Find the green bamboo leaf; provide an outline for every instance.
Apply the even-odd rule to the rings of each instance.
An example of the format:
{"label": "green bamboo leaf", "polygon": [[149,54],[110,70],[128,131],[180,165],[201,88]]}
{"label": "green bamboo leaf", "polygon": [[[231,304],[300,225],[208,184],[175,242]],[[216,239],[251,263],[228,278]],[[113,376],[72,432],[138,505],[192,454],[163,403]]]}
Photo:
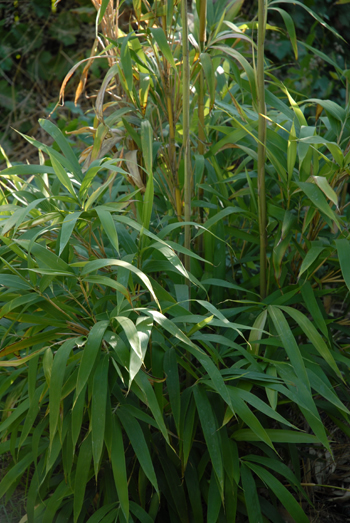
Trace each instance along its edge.
{"label": "green bamboo leaf", "polygon": [[129,369],[129,378],[130,380],[129,385],[129,389],[132,382],[140,368],[143,362],[143,353],[141,345],[141,341],[139,337],[137,329],[134,323],[128,318],[124,316],[116,316],[115,319],[121,326],[125,333],[127,339],[132,349],[135,353],[137,357],[132,369]]}
{"label": "green bamboo leaf", "polygon": [[92,166],[86,172],[79,191],[79,196],[84,199],[88,190],[91,186],[94,179],[100,170],[105,169],[124,175],[128,173],[123,169],[114,165],[118,161],[117,157],[107,161],[103,158],[94,161]]}
{"label": "green bamboo leaf", "polygon": [[78,397],[85,386],[92,370],[94,366],[97,356],[100,350],[101,345],[104,334],[109,324],[109,321],[104,320],[96,323],[91,329],[84,349],[82,358],[80,364],[78,373],[76,389],[76,398]]}
{"label": "green bamboo leaf", "polygon": [[88,479],[92,456],[91,437],[91,433],[89,433],[82,443],[80,449],[78,457],[76,471],[74,487],[74,523],[77,523],[83,504],[84,500],[86,487]]}
{"label": "green bamboo leaf", "polygon": [[123,260],[109,259],[104,259],[102,260],[96,260],[86,263],[82,270],[80,275],[84,276],[92,272],[108,266],[115,266],[124,268],[132,272],[139,277],[151,294],[154,300],[160,309],[161,308],[150,281],[148,277],[141,271],[136,267],[129,263]]}
{"label": "green bamboo leaf", "polygon": [[182,486],[182,481],[177,469],[167,455],[159,451],[159,460],[162,466],[164,473],[164,480],[165,480],[169,498],[170,505],[178,515],[178,521],[185,523],[189,523],[189,514],[184,490]]}
{"label": "green bamboo leaf", "polygon": [[[310,444],[310,445],[319,443],[319,439],[314,435],[301,432],[297,431],[276,429],[266,429],[266,432],[273,443]],[[232,438],[237,441],[244,441],[257,442],[262,440],[250,429],[239,429],[233,433]]]}
{"label": "green bamboo leaf", "polygon": [[112,217],[111,213],[106,210],[101,209],[101,207],[96,207],[95,209],[103,227],[112,245],[119,255],[119,244],[118,237],[114,221]]}
{"label": "green bamboo leaf", "polygon": [[185,407],[184,410],[186,413],[184,417],[180,421],[180,438],[183,442],[183,463],[186,468],[192,446],[192,445],[197,424],[196,421],[196,404],[191,394],[189,401],[190,401],[187,411]]}
{"label": "green bamboo leaf", "polygon": [[[276,410],[278,401],[278,392],[268,387],[265,387],[265,391],[271,407],[274,410]],[[266,370],[266,375],[268,376],[277,377],[277,371],[276,369],[273,365],[269,365]]]}
{"label": "green bamboo leaf", "polygon": [[103,519],[109,512],[116,507],[117,503],[115,502],[103,506],[94,513],[87,521],[87,523],[100,523]]}
{"label": "green bamboo leaf", "polygon": [[334,405],[340,410],[346,413],[346,414],[350,414],[349,410],[348,410],[329,386],[315,373],[310,369],[308,369],[308,374],[310,379],[310,383],[313,389]]}
{"label": "green bamboo leaf", "polygon": [[19,276],[8,274],[2,273],[4,274],[0,274],[0,285],[9,288],[17,290],[30,290],[31,286],[24,280]]}
{"label": "green bamboo leaf", "polygon": [[45,382],[35,390],[33,397],[30,402],[30,406],[25,418],[23,427],[21,433],[20,439],[18,444],[18,448],[22,447],[22,446],[29,434],[32,429],[40,409],[40,398],[45,386]]}
{"label": "green bamboo leaf", "polygon": [[139,387],[142,391],[144,395],[148,405],[159,428],[165,440],[170,445],[168,433],[164,421],[155,393],[151,385],[149,380],[146,375],[142,370],[135,377],[135,381]]}
{"label": "green bamboo leaf", "polygon": [[102,0],[98,13],[98,19],[97,24],[99,25],[101,22],[105,14],[107,7],[109,3],[109,0]]}
{"label": "green bamboo leaf", "polygon": [[46,199],[41,197],[41,199],[37,199],[27,205],[28,206],[21,207],[12,214],[9,218],[5,220],[4,225],[2,229],[2,235],[4,235],[14,226],[14,233],[16,233],[17,229],[23,221],[26,216],[38,205]]}
{"label": "green bamboo leaf", "polygon": [[98,473],[103,446],[105,433],[107,396],[108,390],[108,379],[109,359],[108,355],[104,355],[100,360],[93,377],[92,399],[91,414],[92,444],[92,452],[96,482]]}
{"label": "green bamboo leaf", "polygon": [[180,385],[176,355],[175,348],[170,348],[165,352],[164,359],[164,372],[166,376],[166,381],[171,409],[174,419],[178,434],[180,430],[181,406],[180,391]]}
{"label": "green bamboo leaf", "polygon": [[167,29],[170,34],[170,29],[172,25],[173,20],[174,4],[171,0],[167,0],[166,5],[166,13]]}
{"label": "green bamboo leaf", "polygon": [[270,8],[273,10],[279,12],[282,17],[283,18],[286,29],[291,42],[295,57],[296,61],[298,58],[298,51],[296,35],[295,26],[292,18],[286,11],[279,8]]}
{"label": "green bamboo leaf", "polygon": [[8,315],[8,313],[15,309],[19,307],[24,307],[25,305],[29,305],[33,303],[41,301],[39,296],[36,294],[24,294],[26,295],[19,296],[10,301],[4,305],[3,306],[0,311],[0,318],[1,318]]}
{"label": "green bamboo leaf", "polygon": [[146,171],[150,175],[153,171],[153,153],[152,149],[153,143],[153,130],[151,125],[148,120],[143,120],[141,123],[141,142],[142,152],[145,164]]}
{"label": "green bamboo leaf", "polygon": [[84,281],[95,284],[109,287],[121,293],[127,299],[131,306],[131,297],[129,292],[122,284],[115,280],[107,276],[91,275],[92,276],[84,277],[83,281]]}
{"label": "green bamboo leaf", "polygon": [[259,398],[257,395],[253,394],[247,390],[238,387],[234,387],[228,386],[230,394],[232,395],[233,400],[233,404],[236,405],[237,397],[248,403],[254,407],[258,412],[262,412],[267,416],[277,421],[282,424],[286,425],[292,428],[296,428],[296,427],[273,409]]}
{"label": "green bamboo leaf", "polygon": [[301,493],[305,494],[300,484],[300,483],[295,475],[289,467],[283,463],[275,459],[269,457],[254,455],[244,456],[244,461],[248,461],[259,464],[263,465],[267,467],[276,472],[285,478],[292,485],[298,489]]}
{"label": "green bamboo leaf", "polygon": [[249,337],[249,343],[251,346],[251,350],[253,354],[258,355],[259,353],[259,344],[254,344],[254,342],[260,340],[262,337],[267,317],[267,311],[266,309],[260,313],[256,319],[253,325],[253,329],[250,334]]}
{"label": "green bamboo leaf", "polygon": [[67,161],[71,164],[71,168],[72,172],[76,176],[78,181],[82,180],[83,176],[80,164],[67,139],[59,128],[49,120],[39,119],[39,123],[42,128],[49,134],[50,134],[55,141],[58,145],[65,156]]}
{"label": "green bamboo leaf", "polygon": [[211,47],[216,50],[218,50],[234,59],[238,61],[243,68],[247,76],[250,86],[252,95],[254,100],[256,100],[257,92],[256,87],[256,83],[254,70],[247,60],[243,56],[242,54],[228,46],[220,46],[216,45]]}
{"label": "green bamboo leaf", "polygon": [[[242,209],[238,207],[226,207],[226,208],[216,213],[212,218],[208,219],[205,223],[205,228],[199,230],[199,232],[193,237],[196,238],[202,234],[212,226],[229,215],[237,213],[242,214]],[[221,241],[225,241],[219,238]]]}
{"label": "green bamboo leaf", "polygon": [[224,483],[224,478],[223,459],[221,449],[221,443],[219,435],[217,431],[218,429],[217,421],[214,414],[205,390],[203,386],[197,385],[193,388],[194,396],[200,421],[202,427],[203,433],[218,483],[221,499],[223,499]]}
{"label": "green bamboo leaf", "polygon": [[343,277],[346,285],[350,292],[350,266],[349,262],[350,258],[350,245],[349,240],[345,239],[339,239],[335,241],[335,242],[339,259],[340,266]]}
{"label": "green bamboo leaf", "polygon": [[46,381],[48,387],[50,387],[51,375],[53,360],[53,356],[51,348],[50,347],[45,350],[45,352],[43,356],[42,363],[44,374]]}
{"label": "green bamboo leaf", "polygon": [[242,487],[243,485],[245,503],[249,521],[249,523],[260,523],[264,520],[261,512],[260,504],[258,496],[256,484],[252,474],[248,467],[243,463],[241,465]]}
{"label": "green bamboo leaf", "polygon": [[1,171],[0,176],[16,176],[14,175],[21,176],[29,175],[44,174],[56,174],[53,168],[48,166],[35,164],[31,164],[29,165],[16,165],[5,169]]}
{"label": "green bamboo leaf", "polygon": [[136,419],[128,412],[127,407],[121,407],[117,410],[117,414],[129,438],[138,460],[145,474],[148,478],[157,492],[159,492],[157,480],[153,465],[152,460],[144,435],[140,426]]}
{"label": "green bamboo leaf", "polygon": [[332,454],[329,442],[324,425],[321,419],[310,390],[306,385],[305,382],[297,378],[291,366],[282,365],[275,363],[278,372],[286,384],[288,388],[284,387],[279,384],[269,384],[270,387],[280,392],[292,401],[298,405],[304,417],[319,440],[329,451]]}
{"label": "green bamboo leaf", "polygon": [[71,181],[66,171],[59,161],[50,153],[50,159],[56,175],[59,180],[64,187],[68,190],[70,194],[75,198],[76,194]]}
{"label": "green bamboo leaf", "polygon": [[127,522],[129,519],[129,505],[128,484],[124,450],[123,437],[119,421],[115,415],[113,418],[112,432],[113,436],[112,439],[111,460],[114,480],[116,487],[121,508]]}
{"label": "green bamboo leaf", "polygon": [[145,193],[144,195],[142,211],[142,222],[144,229],[148,229],[150,224],[152,213],[153,207],[154,193],[154,189],[153,174],[150,170],[149,174]]}
{"label": "green bamboo leaf", "polygon": [[[261,441],[263,441],[271,448],[275,450],[272,442],[267,432],[262,425],[258,419],[253,413],[242,399],[240,393],[237,388],[232,387],[228,387],[232,400],[233,407],[233,411],[240,417],[249,428],[251,428]],[[271,410],[270,411],[276,414],[272,409],[265,404],[265,411],[267,407]],[[274,417],[272,414],[270,417]]]}
{"label": "green bamboo leaf", "polygon": [[61,398],[62,388],[68,358],[71,352],[74,347],[81,344],[83,339],[82,337],[78,338],[73,338],[66,341],[59,348],[56,353],[53,362],[51,376],[51,382],[49,392],[49,412],[50,440],[51,443],[56,432],[59,416]]}
{"label": "green bamboo leaf", "polygon": [[[44,516],[41,523],[52,523],[60,508],[62,504],[62,500],[66,497],[72,494],[72,490],[71,486],[67,484],[65,480],[62,480],[60,484],[56,487],[54,492],[47,502],[45,511]],[[62,520],[58,516],[54,522],[58,523]]]}
{"label": "green bamboo leaf", "polygon": [[185,278],[189,279],[201,288],[201,284],[194,277],[189,274],[183,265],[181,261],[174,251],[168,246],[161,243],[153,243],[151,247],[157,250],[169,261],[176,271],[181,273]]}
{"label": "green bamboo leaf", "polygon": [[212,469],[211,478],[210,477],[208,496],[207,520],[207,523],[217,523],[222,503],[220,492],[219,487],[218,489],[217,479],[215,475],[214,469]]}
{"label": "green bamboo leaf", "polygon": [[[20,341],[7,346],[0,351],[0,358],[17,352],[23,349],[34,346],[38,343],[53,342],[53,344],[56,340],[56,336],[58,332],[62,332],[60,328],[55,328],[33,336],[29,336],[25,338]],[[6,366],[6,361],[1,361],[2,366]],[[35,351],[36,356],[39,351]],[[26,361],[23,357],[22,361]],[[30,356],[32,357],[34,353]]]}
{"label": "green bamboo leaf", "polygon": [[[144,312],[149,315],[160,325],[187,346],[187,349],[203,366],[209,375],[216,390],[228,405],[232,408],[231,400],[226,386],[219,370],[209,357],[191,341],[189,339],[173,322],[167,319],[164,315],[157,311],[153,311],[145,308]],[[218,311],[214,308],[217,313]]]}
{"label": "green bamboo leaf", "polygon": [[317,301],[312,287],[309,280],[302,285],[301,289],[301,293],[308,311],[310,312],[317,326],[324,336],[329,342],[328,333],[328,329],[326,323],[319,306]]}
{"label": "green bamboo leaf", "polygon": [[79,196],[84,199],[88,190],[91,186],[93,180],[98,173],[103,167],[104,169],[103,165],[95,165],[91,167],[86,171],[86,172],[80,188],[79,191]]}
{"label": "green bamboo leaf", "polygon": [[[203,516],[202,499],[200,486],[198,476],[197,469],[194,463],[190,462],[186,465],[185,474],[185,480],[188,493],[188,497],[190,502],[193,514],[194,520],[197,523],[203,523],[204,521]],[[220,494],[219,496],[221,506]]]}
{"label": "green bamboo leaf", "polygon": [[288,179],[291,180],[292,178],[294,168],[296,160],[297,154],[297,148],[296,133],[295,131],[294,120],[290,131],[288,142],[287,155],[287,165]]}
{"label": "green bamboo leaf", "polygon": [[303,313],[298,310],[291,307],[285,306],[279,306],[279,308],[289,314],[293,318],[309,339],[319,353],[337,375],[343,380],[342,375],[338,367],[330,350],[327,346],[322,337],[311,322]]}
{"label": "green bamboo leaf", "polygon": [[45,267],[53,271],[64,272],[72,274],[70,275],[75,275],[66,262],[55,254],[49,249],[45,247],[38,243],[34,243],[30,245],[30,243],[24,240],[21,240],[20,243],[27,251],[32,253],[36,259],[40,268]]}
{"label": "green bamboo leaf", "polygon": [[337,195],[330,185],[326,177],[320,176],[312,176],[315,181],[317,185],[329,200],[333,202],[336,207],[338,208],[338,199]]}
{"label": "green bamboo leaf", "polygon": [[140,369],[143,363],[148,347],[149,341],[151,334],[153,325],[153,321],[148,317],[143,316],[136,319],[138,320],[136,322],[137,335],[139,339],[141,352],[142,356],[141,358],[137,355],[135,351],[131,351],[130,356],[130,364],[129,368],[130,376],[136,376]]}
{"label": "green bamboo leaf", "polygon": [[77,221],[81,215],[81,211],[79,212],[74,212],[70,214],[66,215],[62,223],[61,229],[60,240],[59,252],[59,256],[61,255],[71,236]]}
{"label": "green bamboo leaf", "polygon": [[131,500],[130,505],[130,512],[136,516],[140,522],[141,523],[154,523],[154,519],[141,507],[137,504]]}
{"label": "green bamboo leaf", "polygon": [[326,247],[315,246],[311,246],[311,247],[306,254],[305,258],[303,260],[299,273],[298,278],[302,277],[301,276],[314,262],[325,248]]}
{"label": "green bamboo leaf", "polygon": [[52,442],[46,453],[46,475],[52,472],[53,472],[53,468],[56,461],[58,457],[62,450],[62,443],[60,435],[57,431]]}
{"label": "green bamboo leaf", "polygon": [[297,376],[309,389],[310,387],[308,378],[303,360],[298,346],[290,328],[284,316],[279,308],[269,305],[268,310],[269,314],[273,322],[277,332],[280,338]]}
{"label": "green bamboo leaf", "polygon": [[130,35],[124,37],[120,52],[120,61],[121,69],[124,75],[129,95],[131,95],[133,88],[133,78],[132,65],[131,56],[128,43],[129,43],[129,39]]}
{"label": "green bamboo leaf", "polygon": [[209,91],[210,97],[210,104],[212,107],[215,101],[215,77],[213,69],[212,62],[210,55],[204,52],[200,54],[200,62],[202,66],[207,83]]}
{"label": "green bamboo leaf", "polygon": [[161,52],[166,59],[171,65],[174,69],[175,72],[176,70],[176,65],[174,59],[173,54],[169,45],[165,34],[162,28],[151,28],[150,31],[154,39],[158,45]]}
{"label": "green bamboo leaf", "polygon": [[283,486],[281,482],[276,479],[271,473],[264,468],[260,466],[250,462],[246,462],[247,466],[253,470],[260,478],[274,493],[295,521],[302,523],[309,523],[309,519],[304,512],[299,504],[290,492]]}
{"label": "green bamboo leaf", "polygon": [[309,98],[311,99],[304,100],[304,103],[312,102],[322,106],[325,110],[328,113],[333,117],[343,123],[346,117],[346,113],[345,109],[338,105],[338,104],[331,100],[325,100],[314,98]]}
{"label": "green bamboo leaf", "polygon": [[106,191],[109,186],[114,180],[116,175],[112,172],[109,176],[106,182],[98,187],[90,196],[86,202],[84,208],[85,211],[89,211],[88,210],[97,199]]}

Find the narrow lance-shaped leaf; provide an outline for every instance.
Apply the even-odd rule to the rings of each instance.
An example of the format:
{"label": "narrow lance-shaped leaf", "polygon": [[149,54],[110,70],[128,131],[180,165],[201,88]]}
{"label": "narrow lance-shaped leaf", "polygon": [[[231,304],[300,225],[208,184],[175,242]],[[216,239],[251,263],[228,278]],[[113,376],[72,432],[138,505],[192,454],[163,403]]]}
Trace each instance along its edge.
{"label": "narrow lance-shaped leaf", "polygon": [[81,167],[76,156],[69,143],[67,139],[59,128],[49,120],[39,119],[39,123],[42,128],[52,136],[61,149],[67,160],[71,165],[72,171],[79,181],[81,181],[83,177]]}
{"label": "narrow lance-shaped leaf", "polygon": [[143,432],[137,420],[128,412],[127,408],[121,407],[117,410],[117,414],[129,438],[133,449],[140,464],[145,474],[148,478],[157,492],[158,492],[158,484],[151,457]]}
{"label": "narrow lance-shaped leaf", "polygon": [[92,455],[91,440],[91,434],[90,432],[83,442],[80,448],[77,464],[75,477],[74,492],[74,523],[77,522],[83,505],[88,478],[91,462]]}
{"label": "narrow lance-shaped leaf", "polygon": [[49,392],[49,406],[50,440],[51,443],[56,432],[59,416],[62,386],[65,373],[67,360],[73,348],[81,343],[83,339],[82,337],[66,340],[56,352],[53,362],[51,374],[51,380]]}
{"label": "narrow lance-shaped leaf", "polygon": [[65,247],[69,241],[77,221],[80,217],[81,211],[79,212],[74,212],[70,214],[69,214],[65,217],[61,227],[60,242],[59,252],[59,256],[61,255]]}
{"label": "narrow lance-shaped leaf", "polygon": [[164,357],[164,372],[166,376],[166,380],[169,397],[171,408],[178,434],[180,430],[181,405],[180,390],[180,384],[178,372],[178,368],[175,349],[171,348],[166,351]]}
{"label": "narrow lance-shaped leaf", "polygon": [[345,283],[350,292],[350,262],[349,264],[350,256],[350,244],[349,240],[345,239],[340,239],[335,241],[340,264],[340,266]]}
{"label": "narrow lance-shaped leaf", "polygon": [[198,385],[193,388],[195,402],[196,400],[197,410],[202,426],[204,436],[219,486],[221,499],[223,498],[224,482],[224,473],[220,439],[217,431],[218,429],[217,423],[210,403],[205,390],[203,386]]}
{"label": "narrow lance-shaped leaf", "polygon": [[273,322],[277,332],[282,342],[296,374],[303,383],[310,389],[308,378],[303,360],[298,346],[286,319],[279,308],[273,306],[269,306],[268,309],[269,314]]}
{"label": "narrow lance-shaped leaf", "polygon": [[148,276],[139,269],[128,262],[123,260],[107,259],[101,260],[95,260],[87,263],[82,269],[81,274],[83,276],[101,268],[109,266],[118,266],[127,269],[137,275],[145,285],[151,294],[156,303],[160,310],[160,305],[158,300],[155,294],[152,286]]}
{"label": "narrow lance-shaped leaf", "polygon": [[98,321],[91,329],[85,346],[78,373],[76,389],[76,398],[77,398],[85,386],[96,361],[96,358],[100,349],[102,340],[105,332],[108,326],[109,321]]}
{"label": "narrow lance-shaped leaf", "polygon": [[92,394],[91,419],[92,437],[92,452],[94,464],[95,477],[97,481],[97,476],[102,452],[105,433],[106,413],[108,386],[108,379],[109,359],[108,355],[105,355],[101,358],[94,374]]}
{"label": "narrow lance-shaped leaf", "polygon": [[264,468],[258,465],[254,464],[250,462],[246,462],[247,466],[253,470],[262,480],[274,493],[295,521],[302,523],[309,523],[309,519],[304,512],[299,504],[289,491],[283,486],[281,482],[276,479],[271,473]]}
{"label": "narrow lance-shaped leaf", "polygon": [[98,216],[105,231],[112,245],[119,255],[119,244],[118,237],[114,221],[112,217],[111,213],[106,210],[101,209],[100,207],[96,207],[96,211]]}
{"label": "narrow lance-shaped leaf", "polygon": [[245,496],[246,505],[246,509],[248,514],[249,523],[260,523],[263,521],[263,517],[261,511],[259,499],[258,497],[256,484],[253,476],[251,472],[247,466],[242,462],[241,468],[242,484]]}
{"label": "narrow lance-shaped leaf", "polygon": [[306,316],[300,311],[291,307],[283,306],[279,306],[280,309],[288,313],[296,322],[302,329],[319,353],[337,375],[342,379],[343,379],[341,372],[338,368],[333,356],[330,350],[327,346],[322,337],[318,332],[314,326]]}

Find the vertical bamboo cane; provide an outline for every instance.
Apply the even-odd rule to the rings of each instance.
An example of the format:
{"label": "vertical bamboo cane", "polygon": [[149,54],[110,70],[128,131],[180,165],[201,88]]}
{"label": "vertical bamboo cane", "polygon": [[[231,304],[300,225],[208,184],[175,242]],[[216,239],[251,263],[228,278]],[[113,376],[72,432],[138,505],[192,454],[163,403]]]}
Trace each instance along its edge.
{"label": "vertical bamboo cane", "polygon": [[[188,35],[188,25],[187,0],[182,0],[181,4],[182,18],[183,69],[182,85],[183,91],[183,139],[184,161],[184,217],[186,222],[189,222],[191,218],[191,172],[190,149],[189,131],[190,127],[189,114],[190,82],[189,54]],[[185,247],[190,250],[191,236],[191,229],[190,225],[185,225]],[[184,260],[186,270],[190,270],[190,257],[186,254]]]}
{"label": "vertical bamboo cane", "polygon": [[[198,150],[199,154],[204,155],[204,143],[205,139],[204,126],[204,73],[202,67],[200,73],[199,85],[198,108],[198,117],[199,121],[198,126]],[[207,0],[200,0],[199,25],[199,39],[200,51],[203,52],[206,39],[206,20],[207,4]]]}
{"label": "vertical bamboo cane", "polygon": [[266,0],[258,0],[258,44],[257,63],[257,84],[258,106],[259,117],[258,124],[258,136],[259,140],[258,147],[258,199],[259,221],[260,249],[260,294],[262,299],[266,297],[267,279],[267,237],[266,230],[267,220],[266,203],[265,180],[266,136],[265,102],[264,69],[264,47],[266,24]]}
{"label": "vertical bamboo cane", "polygon": [[[204,129],[205,125],[204,112],[204,73],[202,67],[200,71],[199,83],[198,106],[198,153],[203,156],[205,152],[204,141],[205,143],[205,133]],[[200,52],[203,52],[206,39],[206,28],[207,6],[207,0],[200,0],[199,25],[199,40]],[[200,255],[203,255],[203,234],[199,238],[199,251]],[[199,200],[203,200],[203,189],[200,187],[198,195]],[[199,207],[200,218],[200,222],[203,223],[203,208]]]}

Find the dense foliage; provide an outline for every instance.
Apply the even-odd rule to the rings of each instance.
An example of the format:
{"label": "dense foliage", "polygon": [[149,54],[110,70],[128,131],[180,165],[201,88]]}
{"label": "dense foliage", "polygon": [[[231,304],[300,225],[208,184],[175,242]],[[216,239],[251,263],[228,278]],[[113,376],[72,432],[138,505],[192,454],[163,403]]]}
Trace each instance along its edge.
{"label": "dense foliage", "polygon": [[[299,523],[307,522],[308,493],[303,489],[301,463],[317,452],[326,463],[333,450],[327,423],[349,435],[349,345],[348,295],[350,284],[347,181],[350,161],[349,103],[345,108],[332,101],[315,98],[297,100],[266,63],[260,62],[265,21],[239,22],[240,3],[202,2],[189,17],[189,50],[185,39],[187,14],[171,2],[153,4],[134,2],[135,29],[126,34],[119,28],[113,2],[103,2],[99,10],[101,55],[108,55],[109,69],[96,98],[94,123],[73,132],[91,141],[78,160],[72,148],[72,138],[47,119],[39,124],[54,140],[53,147],[25,137],[39,152],[39,165],[11,165],[1,172],[0,298],[1,302],[1,454],[10,457],[9,470],[0,483],[0,495],[9,499],[21,481],[27,484],[27,522],[101,522],[283,522],[281,506]],[[278,9],[296,56],[298,48],[293,20],[283,6],[285,2],[270,2],[269,9]],[[347,87],[347,72],[334,62],[334,75]],[[262,227],[262,210],[267,209],[266,226]],[[264,91],[266,111],[260,111]],[[266,83],[261,83],[259,71],[266,75]],[[261,172],[267,193],[261,191]],[[185,114],[188,101],[192,117]],[[260,280],[266,266],[265,282]]]}
{"label": "dense foliage", "polygon": [[[36,132],[38,118],[48,115],[52,110],[57,100],[57,95],[62,81],[72,65],[77,61],[89,56],[94,34],[94,9],[89,0],[77,0],[68,4],[64,1],[55,8],[55,3],[48,0],[29,0],[17,1],[6,0],[0,3],[0,109],[2,117],[0,123],[0,141],[7,154],[14,155],[13,149],[20,155],[21,149],[16,146],[20,141],[22,149],[25,143],[13,129],[32,134]],[[93,66],[92,81],[100,76],[105,62],[101,61]],[[0,163],[4,160],[0,150]]]}

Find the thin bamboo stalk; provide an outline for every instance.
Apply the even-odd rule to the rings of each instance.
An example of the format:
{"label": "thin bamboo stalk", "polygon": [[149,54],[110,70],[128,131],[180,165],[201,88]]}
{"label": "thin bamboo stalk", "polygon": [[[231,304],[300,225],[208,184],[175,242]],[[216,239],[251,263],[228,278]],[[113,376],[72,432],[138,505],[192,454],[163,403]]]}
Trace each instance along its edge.
{"label": "thin bamboo stalk", "polygon": [[[204,124],[204,75],[203,68],[201,68],[199,82],[198,110],[198,153],[202,155],[204,154],[205,147],[204,146],[205,139]],[[200,0],[199,25],[199,39],[200,51],[203,52],[206,39],[206,26],[207,4],[207,0]]]}
{"label": "thin bamboo stalk", "polygon": [[258,136],[259,140],[258,147],[258,201],[259,223],[260,249],[260,294],[262,299],[266,297],[267,283],[267,238],[266,229],[267,221],[266,200],[265,177],[266,141],[266,119],[264,118],[265,112],[265,97],[264,74],[264,46],[266,26],[266,0],[259,0],[258,7],[258,42],[257,65],[257,83],[258,105],[259,118],[258,121]]}
{"label": "thin bamboo stalk", "polygon": [[[182,34],[183,56],[183,73],[182,78],[183,100],[183,140],[184,162],[184,217],[186,222],[189,222],[191,218],[191,172],[190,149],[190,142],[189,138],[190,122],[189,106],[190,98],[190,77],[189,56],[188,33],[188,25],[187,0],[182,0],[181,4],[182,22]],[[191,238],[191,229],[190,225],[185,225],[185,247],[190,250]],[[185,255],[184,260],[186,269],[190,271],[190,257]]]}
{"label": "thin bamboo stalk", "polygon": [[[205,128],[204,105],[204,75],[203,68],[201,68],[200,73],[199,82],[198,105],[198,153],[203,156],[205,152]],[[207,0],[200,0],[199,25],[199,40],[200,52],[203,52],[206,39],[206,28],[207,6]],[[200,255],[203,255],[203,235],[201,235],[198,240],[198,248]],[[202,224],[203,222],[203,208],[199,206],[199,219]],[[203,190],[201,187],[198,192],[198,199],[203,200]],[[203,177],[202,178],[201,182],[202,184]]]}

